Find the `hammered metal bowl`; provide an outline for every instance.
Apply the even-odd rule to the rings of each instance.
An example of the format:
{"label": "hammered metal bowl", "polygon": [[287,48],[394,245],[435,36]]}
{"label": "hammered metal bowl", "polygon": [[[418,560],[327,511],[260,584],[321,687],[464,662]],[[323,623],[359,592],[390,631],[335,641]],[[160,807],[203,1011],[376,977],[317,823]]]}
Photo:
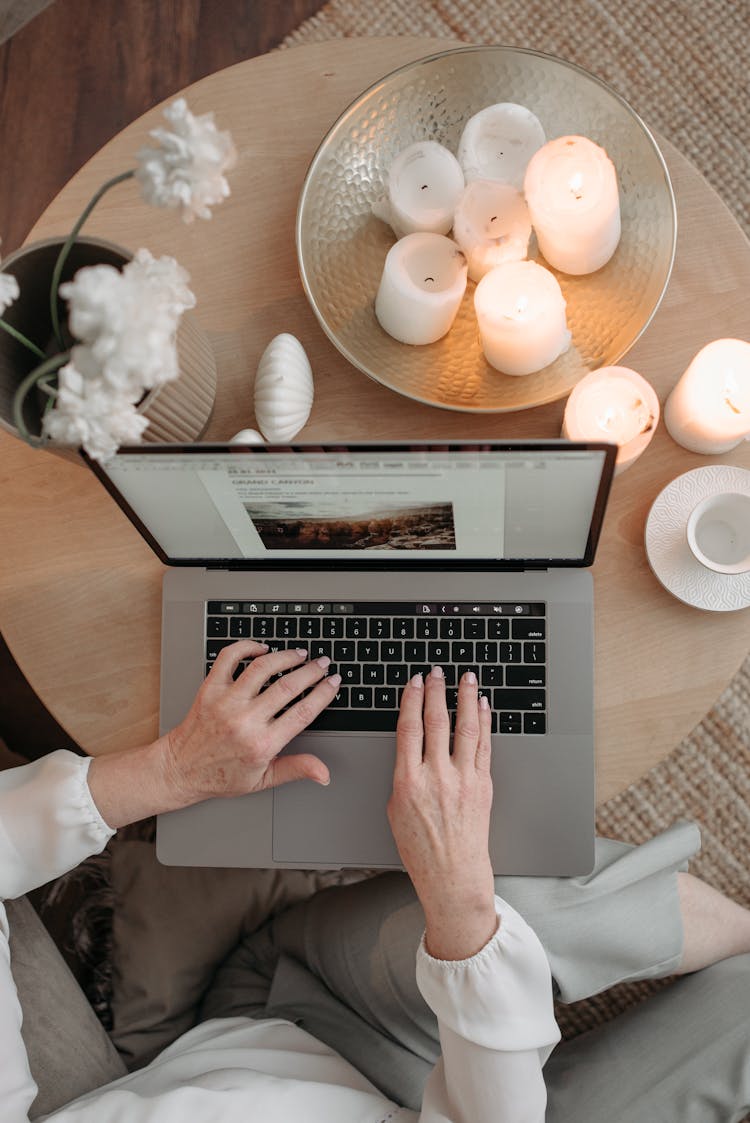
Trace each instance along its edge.
{"label": "hammered metal bowl", "polygon": [[[399,68],[365,91],[338,119],[323,140],[309,168],[299,200],[296,231],[298,259],[303,286],[322,328],[345,358],[374,380],[412,399],[443,408],[472,412],[502,412],[522,409],[561,398],[589,371],[618,361],[647,327],[665,292],[673,263],[676,240],[676,207],[668,171],[653,136],[629,105],[603,82],[571,63],[532,51],[503,47],[468,47],[445,51]],[[583,134],[607,149],[617,171],[621,197],[622,239],[611,261],[593,275],[571,276],[553,270],[562,287],[573,338],[569,351],[539,373],[514,378],[495,371],[483,357],[473,305],[474,285],[471,281],[451,331],[441,341],[421,347],[397,343],[378,325],[373,308],[385,257],[395,238],[390,228],[371,214],[372,203],[386,192],[388,168],[401,149],[418,140],[434,139],[455,152],[465,122],[481,108],[502,101],[516,102],[530,108],[539,118],[549,139],[566,134]],[[531,239],[530,257],[544,262]]]}

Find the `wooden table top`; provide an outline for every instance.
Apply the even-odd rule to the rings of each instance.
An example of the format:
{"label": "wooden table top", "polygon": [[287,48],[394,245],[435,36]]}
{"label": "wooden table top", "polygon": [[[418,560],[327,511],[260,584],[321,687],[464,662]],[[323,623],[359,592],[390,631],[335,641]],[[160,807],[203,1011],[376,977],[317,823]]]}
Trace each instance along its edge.
{"label": "wooden table top", "polygon": [[[189,86],[187,97],[194,112],[214,111],[220,128],[230,128],[241,156],[231,179],[232,195],[208,221],[184,227],[176,216],[145,206],[131,182],[108,194],[85,229],[128,247],[172,254],[190,271],[198,302],[194,315],[210,337],[219,370],[219,391],[206,440],[224,440],[253,423],[252,386],[257,361],[271,337],[284,330],[296,335],[307,350],[316,380],[316,401],[302,440],[370,439],[558,437],[564,401],[509,415],[467,415],[416,404],[370,381],[342,358],[321,330],[304,296],[297,269],[294,235],[296,203],[309,161],[328,128],[359,91],[398,65],[455,44],[405,37],[335,41],[285,50],[235,65]],[[49,710],[87,752],[98,754],[146,742],[157,733],[162,565],[86,467],[28,447],[0,431],[0,541],[0,627],[21,669]],[[747,650],[749,612],[713,614],[687,607],[666,593],[649,568],[643,545],[645,519],[655,497],[670,480],[693,468],[716,462],[750,467],[750,443],[719,457],[700,457],[675,445],[661,424],[646,454],[614,483],[595,567],[596,629],[597,794],[600,801],[617,793],[668,754],[707,712],[739,666]],[[660,141],[674,181],[680,229],[675,267],[669,289],[651,326],[623,360],[652,382],[662,403],[697,350],[711,339],[727,335],[750,339],[750,245],[724,204],[693,167],[667,141]],[[116,136],[69,182],[32,230],[29,241],[68,231],[90,196],[104,180],[132,166],[134,154],[162,117],[158,106]]]}

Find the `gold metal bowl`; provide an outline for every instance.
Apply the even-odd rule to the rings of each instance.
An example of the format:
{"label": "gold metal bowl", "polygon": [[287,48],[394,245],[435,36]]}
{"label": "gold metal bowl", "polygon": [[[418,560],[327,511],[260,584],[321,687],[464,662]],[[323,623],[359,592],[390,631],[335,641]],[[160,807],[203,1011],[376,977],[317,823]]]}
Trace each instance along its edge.
{"label": "gold metal bowl", "polygon": [[[298,205],[296,233],[300,273],[308,299],[324,331],[346,359],[376,381],[412,399],[443,408],[471,412],[500,412],[518,410],[562,398],[588,371],[617,362],[647,327],[665,292],[674,259],[677,223],[674,195],[665,162],[651,133],[630,106],[603,82],[574,64],[533,51],[497,46],[452,49],[403,66],[362,93],[326,134],[308,170]],[[569,351],[540,372],[514,378],[495,371],[484,359],[473,306],[474,283],[470,282],[452,329],[441,341],[421,347],[397,343],[378,325],[373,308],[385,257],[395,238],[390,228],[371,214],[372,203],[386,192],[388,169],[399,151],[418,140],[434,139],[456,152],[463,125],[478,110],[504,100],[526,105],[540,119],[548,138],[569,134],[585,135],[606,149],[616,168],[620,188],[622,239],[612,259],[596,273],[575,277],[553,270],[561,285],[573,338]],[[532,238],[531,256],[541,260]]]}

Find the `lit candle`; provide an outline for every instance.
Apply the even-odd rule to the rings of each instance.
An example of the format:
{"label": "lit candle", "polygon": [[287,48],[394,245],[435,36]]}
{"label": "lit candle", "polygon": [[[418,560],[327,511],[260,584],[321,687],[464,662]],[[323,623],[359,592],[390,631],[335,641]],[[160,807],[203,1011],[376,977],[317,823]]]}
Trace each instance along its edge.
{"label": "lit candle", "polygon": [[585,137],[563,136],[547,143],[532,156],[526,172],[524,190],[541,253],[551,266],[569,274],[578,275],[595,272],[610,260],[620,240],[621,228],[619,197],[615,168],[604,149]]}
{"label": "lit candle", "polygon": [[692,451],[705,454],[722,453],[735,447],[744,439],[750,438],[750,343],[735,339],[719,339],[704,346],[694,358],[671,393],[665,405],[664,418],[669,433],[677,443]]}
{"label": "lit candle", "polygon": [[566,325],[565,302],[558,282],[550,272],[533,261],[510,262],[491,270],[477,285],[474,298],[482,346],[486,359],[492,366],[508,375],[526,375],[540,370],[560,356],[569,346],[571,335]]}
{"label": "lit candle", "polygon": [[387,198],[379,200],[373,205],[373,213],[392,227],[397,237],[416,232],[448,233],[452,227],[455,208],[464,187],[464,176],[456,157],[446,148],[433,141],[416,142],[400,152],[389,169]]}
{"label": "lit candle", "polygon": [[490,269],[507,262],[526,259],[531,231],[529,212],[522,194],[510,185],[488,180],[476,179],[466,186],[456,209],[453,227],[453,236],[467,257],[469,278],[477,283]]}
{"label": "lit candle", "polygon": [[434,342],[446,334],[452,325],[464,294],[467,282],[467,263],[464,255],[452,240],[441,235],[426,233],[414,233],[402,238],[392,246],[387,255],[375,303],[375,315],[385,331],[400,342],[418,345]]}
{"label": "lit candle", "polygon": [[593,441],[606,441],[618,445],[615,474],[619,474],[634,463],[651,441],[659,419],[659,402],[653,387],[635,371],[620,365],[602,368],[587,375],[575,386],[567,402],[563,421],[562,436],[570,440]]}
{"label": "lit candle", "polygon": [[545,142],[545,134],[540,122],[529,109],[513,103],[500,103],[485,108],[471,117],[465,126],[459,142],[458,159],[467,182],[476,179],[492,179],[511,184],[520,190],[523,186],[526,168],[532,156]]}

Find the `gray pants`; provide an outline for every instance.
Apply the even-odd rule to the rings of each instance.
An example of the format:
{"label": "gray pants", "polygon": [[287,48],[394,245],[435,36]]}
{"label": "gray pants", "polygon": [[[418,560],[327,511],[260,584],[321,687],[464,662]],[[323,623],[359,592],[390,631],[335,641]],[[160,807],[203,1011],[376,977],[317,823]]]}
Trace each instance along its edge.
{"label": "gray pants", "polygon": [[[201,1018],[239,1015],[289,1018],[337,1050],[393,1100],[417,1110],[425,1080],[439,1053],[436,1019],[419,994],[415,981],[415,954],[423,928],[423,914],[407,876],[391,873],[345,887],[330,889],[285,912],[243,942],[220,968],[204,1001]],[[557,1046],[545,1068],[548,1097],[547,1123],[736,1123],[750,1107],[750,956],[745,954],[681,979],[604,1026]],[[681,823],[639,848],[600,838],[593,873],[577,879],[497,877],[496,892],[523,915],[539,936],[549,958],[557,998],[568,1002],[588,997],[620,981],[660,977],[673,973],[681,958],[682,936],[676,876],[700,844],[696,827]]]}

